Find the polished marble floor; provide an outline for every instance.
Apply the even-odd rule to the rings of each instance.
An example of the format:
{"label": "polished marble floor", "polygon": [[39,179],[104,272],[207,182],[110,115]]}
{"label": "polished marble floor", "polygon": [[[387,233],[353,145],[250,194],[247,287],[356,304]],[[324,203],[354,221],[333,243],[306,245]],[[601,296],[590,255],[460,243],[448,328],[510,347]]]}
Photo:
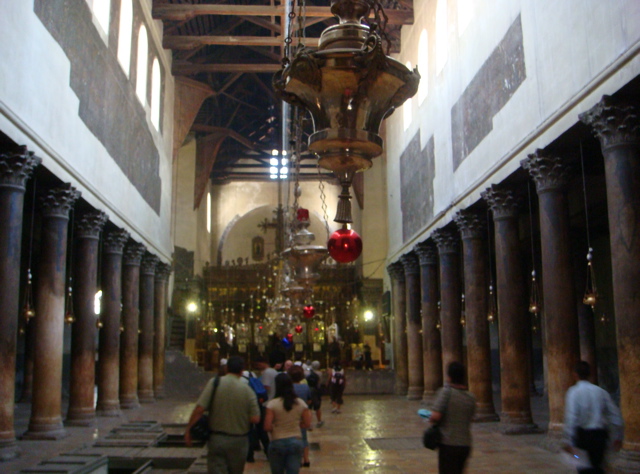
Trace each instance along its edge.
{"label": "polished marble floor", "polygon": [[[418,402],[391,395],[361,396],[346,396],[342,414],[332,414],[328,400],[324,400],[323,427],[313,429],[308,436],[313,448],[310,454],[311,467],[301,472],[330,473],[414,473],[437,472],[437,453],[421,448],[420,437],[426,424],[415,412],[424,405]],[[164,424],[174,424],[167,430],[179,431],[175,424],[186,423],[200,389],[210,376],[192,367],[180,355],[170,355],[167,376],[167,398],[132,410],[124,411],[120,418],[98,418],[94,427],[67,427],[68,437],[57,441],[18,441],[22,454],[18,459],[0,464],[0,473],[20,472],[58,454],[80,449],[89,452],[99,453],[105,451],[91,445],[115,427],[134,420],[155,420]],[[540,446],[545,434],[507,436],[500,434],[497,422],[473,425],[474,446],[467,473],[568,473],[573,471],[563,466],[558,455],[545,450]],[[203,448],[151,448],[155,455],[193,457],[202,457]],[[546,399],[535,396],[532,400],[535,421],[543,428],[546,424]],[[29,404],[18,404],[16,408],[16,426],[18,435],[26,430],[29,416]],[[268,473],[268,466],[264,453],[256,452],[255,463],[246,465],[245,473]],[[160,473],[187,472],[183,470],[153,470]],[[120,454],[131,452],[121,447]]]}

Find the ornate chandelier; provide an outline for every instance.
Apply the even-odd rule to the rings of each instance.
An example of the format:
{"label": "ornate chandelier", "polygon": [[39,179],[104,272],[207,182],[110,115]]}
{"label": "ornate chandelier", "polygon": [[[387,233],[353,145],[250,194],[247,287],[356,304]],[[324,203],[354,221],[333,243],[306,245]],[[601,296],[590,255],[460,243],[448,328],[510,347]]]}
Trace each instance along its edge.
{"label": "ornate chandelier", "polygon": [[335,222],[343,223],[345,231],[352,221],[349,189],[355,173],[372,167],[372,160],[383,152],[383,140],[378,134],[381,121],[395,109],[416,93],[420,77],[417,70],[412,71],[399,62],[384,54],[379,33],[361,22],[373,7],[377,13],[381,8],[376,0],[333,0],[330,11],[339,18],[339,23],[324,30],[320,38],[318,50],[314,51],[306,48],[299,49],[291,60],[285,58],[282,70],[275,74],[273,82],[276,93],[282,100],[308,111],[313,119],[314,132],[309,139],[308,149],[317,155],[319,166],[334,172],[342,186]]}

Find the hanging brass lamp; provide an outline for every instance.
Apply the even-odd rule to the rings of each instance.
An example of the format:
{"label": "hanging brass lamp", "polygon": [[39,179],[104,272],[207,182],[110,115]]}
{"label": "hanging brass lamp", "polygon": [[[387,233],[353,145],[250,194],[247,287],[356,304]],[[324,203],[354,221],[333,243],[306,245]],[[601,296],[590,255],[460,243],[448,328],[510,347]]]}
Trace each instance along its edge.
{"label": "hanging brass lamp", "polygon": [[334,221],[345,224],[352,222],[349,189],[355,173],[372,167],[372,160],[383,152],[383,139],[377,134],[383,119],[417,92],[420,76],[417,70],[412,71],[402,64],[384,54],[381,39],[377,32],[361,22],[369,13],[375,2],[368,0],[332,0],[331,11],[338,18],[339,23],[324,30],[320,38],[318,51],[305,48],[298,50],[292,60],[285,59],[283,69],[274,75],[273,83],[276,93],[282,100],[309,111],[313,120],[314,132],[309,139],[309,150],[317,154],[319,167],[333,171],[340,180],[343,189],[338,206],[339,212]]}
{"label": "hanging brass lamp", "polygon": [[310,223],[308,209],[301,208],[297,210],[297,216],[296,223],[297,229],[292,238],[293,241],[290,247],[283,251],[283,257],[289,262],[293,275],[293,279],[301,284],[305,287],[312,287],[314,282],[318,280],[320,276],[318,270],[321,263],[327,256],[328,252],[326,247],[311,244],[315,239],[315,235],[308,230]]}

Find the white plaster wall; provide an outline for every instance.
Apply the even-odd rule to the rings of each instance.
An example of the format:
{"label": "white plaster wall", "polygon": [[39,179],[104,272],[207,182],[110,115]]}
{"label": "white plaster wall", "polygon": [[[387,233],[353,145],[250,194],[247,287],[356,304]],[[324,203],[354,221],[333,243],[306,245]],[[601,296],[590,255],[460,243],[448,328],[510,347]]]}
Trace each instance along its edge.
{"label": "white plaster wall", "polygon": [[383,278],[385,267],[385,260],[388,248],[387,227],[387,192],[385,167],[387,159],[383,156],[375,159],[372,167],[364,173],[364,207],[361,218],[361,236],[363,240],[362,273],[365,278]]}
{"label": "white plaster wall", "polygon": [[[411,126],[405,131],[400,109],[386,121],[386,150],[387,156],[389,260],[394,260],[439,227],[448,223],[454,213],[480,199],[480,193],[492,183],[498,183],[519,167],[519,161],[538,148],[543,148],[578,121],[578,114],[591,108],[605,94],[612,94],[640,73],[640,2],[633,0],[493,0],[464,1],[465,8],[473,8],[473,19],[461,35],[457,30],[457,0],[448,0],[449,58],[441,74],[435,74],[435,13],[437,1],[414,1],[415,23],[402,29],[402,51],[397,60],[417,64],[419,35],[424,27],[429,33],[429,64],[418,64],[421,75],[428,77],[428,97],[420,106],[416,97],[413,101]],[[451,108],[520,13],[522,23],[526,79],[493,121],[493,129],[453,173],[451,141]],[[423,146],[432,134],[435,143],[434,219],[406,243],[402,243],[402,224],[399,157],[418,129],[421,134]]]}
{"label": "white plaster wall", "polygon": [[[235,219],[239,219],[255,209],[265,206],[275,209],[278,204],[278,182],[259,182],[235,181],[227,184],[212,186],[213,215],[212,220],[212,253],[214,262],[223,234],[231,222]],[[323,215],[318,182],[300,182],[302,192],[299,202],[299,207],[307,208],[318,220],[323,220]],[[341,191],[339,187],[325,182],[325,191],[329,226],[331,232],[339,227],[332,221],[337,205],[337,197]],[[283,183],[281,193],[283,206],[292,205],[294,199],[290,197],[289,183]],[[320,244],[326,241],[326,233],[323,229],[315,230],[315,223],[311,230],[316,234],[316,243]],[[353,207],[356,215],[358,205],[354,203]],[[251,256],[243,250],[242,257]],[[252,232],[248,238],[255,236]],[[359,227],[353,227],[360,232]],[[270,250],[266,248],[265,253]],[[260,232],[256,227],[256,231]]]}
{"label": "white plaster wall", "polygon": [[[82,192],[82,197],[95,207],[108,213],[111,221],[130,232],[133,238],[145,244],[149,250],[167,261],[171,259],[172,248],[170,235],[172,174],[171,163],[171,148],[173,120],[174,82],[170,73],[171,61],[161,44],[161,33],[158,29],[159,22],[148,23],[155,25],[149,37],[164,54],[159,58],[165,79],[162,135],[147,120],[160,155],[159,172],[162,185],[160,215],[148,205],[98,140],[87,128],[78,115],[79,100],[70,86],[70,63],[61,48],[48,32],[33,11],[33,0],[3,1],[0,19],[0,124],[0,129],[16,142],[25,145],[43,159],[43,165],[63,180],[70,182]],[[150,3],[144,0],[145,16],[150,19]]]}

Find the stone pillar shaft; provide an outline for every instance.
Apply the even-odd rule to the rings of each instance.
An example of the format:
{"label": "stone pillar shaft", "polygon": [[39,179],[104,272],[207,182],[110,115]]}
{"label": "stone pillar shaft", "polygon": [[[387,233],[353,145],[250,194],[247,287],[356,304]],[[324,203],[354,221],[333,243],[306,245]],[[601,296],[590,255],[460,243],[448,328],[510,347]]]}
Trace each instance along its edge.
{"label": "stone pillar shaft", "polygon": [[155,269],[158,262],[158,258],[147,252],[142,259],[140,282],[140,317],[139,326],[140,330],[138,368],[139,373],[138,380],[138,395],[140,403],[150,403],[155,402],[153,387],[153,355],[154,333],[154,283]]}
{"label": "stone pillar shaft", "polygon": [[434,232],[433,238],[436,242],[438,247],[440,264],[440,294],[441,308],[440,313],[441,329],[443,373],[446,374],[448,365],[454,361],[464,363],[463,346],[462,348],[461,302],[462,292],[461,288],[458,235],[441,229]]}
{"label": "stone pillar shaft", "polygon": [[477,398],[476,421],[497,421],[498,417],[495,411],[493,400],[489,324],[487,320],[488,304],[487,259],[486,228],[485,221],[477,214],[466,211],[462,211],[455,215],[455,220],[460,230],[463,244],[463,258],[464,274],[468,378],[469,389]]}
{"label": "stone pillar shaft", "polygon": [[600,141],[605,161],[605,171],[613,279],[613,290],[617,335],[618,359],[620,382],[620,402],[624,423],[624,435],[623,448],[617,466],[622,472],[640,472],[640,412],[637,408],[640,392],[638,381],[640,377],[640,295],[640,187],[640,123],[636,106],[614,102],[610,97],[605,96],[594,108],[580,116],[581,120],[593,128]]}
{"label": "stone pillar shaft", "polygon": [[101,319],[103,326],[100,332],[99,340],[98,389],[97,413],[101,416],[120,416],[119,387],[120,328],[121,322],[122,282],[122,258],[124,245],[129,237],[129,233],[123,230],[108,233],[103,242],[102,273],[101,281],[102,285]]}
{"label": "stone pillar shaft", "polygon": [[95,309],[95,296],[97,289],[97,278],[99,234],[107,218],[105,213],[98,211],[82,216],[76,223],[76,239],[73,263],[74,283],[73,301],[76,320],[72,327],[70,394],[68,411],[66,425],[90,426],[95,420],[94,398],[96,337],[97,333]]}
{"label": "stone pillar shaft", "polygon": [[0,154],[0,221],[2,225],[0,229],[0,306],[1,310],[0,315],[0,461],[10,459],[18,455],[14,429],[14,413],[16,350],[18,323],[20,310],[19,294],[21,243],[24,197],[26,182],[33,170],[42,161],[22,147],[16,154]]}
{"label": "stone pillar shaft", "polygon": [[165,345],[166,343],[166,304],[167,282],[171,269],[170,265],[163,263],[159,263],[156,269],[155,277],[154,298],[154,331],[153,354],[153,387],[155,398],[164,398]]}
{"label": "stone pillar shaft", "polygon": [[424,242],[416,245],[416,253],[418,254],[421,272],[421,292],[422,328],[424,385],[423,400],[431,401],[436,392],[443,384],[442,355],[440,331],[437,327],[439,317],[438,304],[438,270],[437,249],[432,243]]}
{"label": "stone pillar shaft", "polygon": [[123,297],[122,316],[123,331],[121,336],[120,359],[120,406],[124,409],[139,408],[139,401],[137,392],[138,386],[139,317],[140,269],[141,258],[144,251],[144,245],[131,242],[125,247],[122,286]]}
{"label": "stone pillar shaft", "polygon": [[67,435],[62,425],[61,406],[63,343],[65,300],[65,279],[69,210],[80,194],[76,189],[68,185],[49,190],[41,200],[42,222],[40,245],[39,269],[37,274],[35,298],[36,314],[32,323],[34,327],[34,362],[32,408],[28,431],[24,436],[29,439],[58,439]]}
{"label": "stone pillar shaft", "polygon": [[408,353],[406,333],[406,292],[404,271],[401,263],[396,262],[387,268],[392,280],[392,294],[394,317],[394,332],[393,336],[394,348],[394,366],[396,374],[395,389],[396,394],[401,395],[406,395],[408,388]]}
{"label": "stone pillar shaft", "polygon": [[575,382],[573,372],[579,357],[578,324],[574,294],[573,270],[571,259],[569,227],[569,211],[566,190],[568,171],[561,158],[545,154],[543,150],[538,150],[520,163],[529,172],[535,181],[538,193],[541,240],[545,331],[545,343],[547,351],[547,368],[550,420],[548,430],[548,435],[558,438],[562,436],[564,415],[564,403],[566,392]]}
{"label": "stone pillar shaft", "polygon": [[492,210],[495,227],[495,242],[498,314],[500,349],[501,385],[502,411],[501,416],[502,431],[506,434],[515,434],[531,432],[537,428],[532,421],[530,401],[528,369],[527,332],[528,319],[527,302],[520,256],[517,200],[513,192],[493,187],[482,193],[483,198],[488,202]]}
{"label": "stone pillar shaft", "polygon": [[408,369],[408,387],[407,398],[411,400],[418,400],[422,398],[424,389],[423,380],[422,324],[420,313],[420,287],[419,262],[417,256],[413,253],[408,253],[401,257],[401,262],[404,268],[405,275],[406,297],[407,335]]}

